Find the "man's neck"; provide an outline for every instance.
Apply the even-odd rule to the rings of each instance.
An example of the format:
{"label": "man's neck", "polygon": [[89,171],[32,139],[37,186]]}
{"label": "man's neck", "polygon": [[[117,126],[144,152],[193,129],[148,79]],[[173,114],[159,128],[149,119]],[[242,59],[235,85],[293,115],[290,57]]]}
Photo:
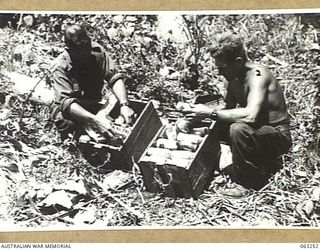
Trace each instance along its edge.
{"label": "man's neck", "polygon": [[234,78],[237,78],[239,83],[242,85],[243,85],[246,77],[246,75],[249,69],[245,64],[243,68],[239,70],[238,76]]}

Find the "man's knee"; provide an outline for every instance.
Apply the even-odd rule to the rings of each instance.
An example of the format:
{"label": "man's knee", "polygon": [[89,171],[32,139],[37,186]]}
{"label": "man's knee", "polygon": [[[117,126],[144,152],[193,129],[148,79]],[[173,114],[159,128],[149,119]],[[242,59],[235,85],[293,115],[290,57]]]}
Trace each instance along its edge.
{"label": "man's knee", "polygon": [[230,137],[231,141],[232,141],[244,138],[248,138],[248,135],[250,135],[250,131],[252,131],[252,128],[248,125],[244,123],[237,123],[239,122],[231,124],[230,129]]}

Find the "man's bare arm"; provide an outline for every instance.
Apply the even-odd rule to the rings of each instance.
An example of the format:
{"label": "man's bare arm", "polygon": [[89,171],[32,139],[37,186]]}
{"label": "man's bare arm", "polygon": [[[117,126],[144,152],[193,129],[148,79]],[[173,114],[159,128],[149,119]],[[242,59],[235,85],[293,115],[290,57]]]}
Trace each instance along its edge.
{"label": "man's bare arm", "polygon": [[127,93],[124,81],[122,79],[118,79],[114,84],[113,87],[113,91],[115,95],[119,101],[121,106],[120,112],[121,114],[124,118],[126,122],[126,123],[130,124],[134,115],[134,111],[128,106],[128,100]]}
{"label": "man's bare arm", "polygon": [[252,123],[256,122],[259,114],[263,106],[264,102],[267,102],[267,96],[268,86],[270,79],[270,74],[267,70],[262,67],[257,67],[257,68],[252,70],[252,71],[248,77],[247,82],[249,88],[249,92],[247,98],[247,107],[224,110],[217,111],[217,115],[219,119],[232,122],[239,122]]}
{"label": "man's bare arm", "polygon": [[73,119],[86,126],[87,125],[92,125],[97,128],[99,132],[103,133],[107,133],[110,137],[114,136],[113,125],[112,127],[112,122],[106,118],[107,117],[95,115],[85,109],[79,104],[75,102],[70,105],[70,114]]}
{"label": "man's bare arm", "polygon": [[112,89],[114,93],[118,100],[119,100],[120,104],[127,103],[128,103],[127,93],[124,82],[122,79],[118,79],[114,84]]}
{"label": "man's bare arm", "polygon": [[84,124],[93,122],[94,120],[94,116],[96,116],[85,109],[79,104],[76,102],[75,102],[70,105],[70,110],[69,112],[71,117],[76,121],[80,123],[84,123]]}

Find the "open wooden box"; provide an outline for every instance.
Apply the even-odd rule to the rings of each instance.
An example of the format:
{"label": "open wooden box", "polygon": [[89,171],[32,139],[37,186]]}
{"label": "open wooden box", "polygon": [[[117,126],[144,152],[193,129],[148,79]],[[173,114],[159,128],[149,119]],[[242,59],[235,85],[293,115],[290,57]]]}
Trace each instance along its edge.
{"label": "open wooden box", "polygon": [[133,161],[137,162],[155,135],[159,130],[161,128],[162,124],[153,105],[151,101],[147,102],[135,101],[130,100],[129,103],[130,107],[138,114],[138,118],[135,122],[131,129],[130,133],[123,141],[122,146],[115,146],[111,144],[110,147],[106,147],[111,154],[112,164],[118,169],[127,170],[131,170],[133,165]]}
{"label": "open wooden box", "polygon": [[[196,125],[200,127],[207,126],[210,132],[203,136],[196,150],[190,154],[190,158],[186,165],[180,163],[183,163],[176,160],[177,165],[169,159],[173,156],[168,153],[167,160],[163,162],[152,161],[148,155],[148,150],[156,144],[159,138],[163,138],[168,125],[162,125],[158,132],[154,137],[148,147],[142,155],[138,163],[142,173],[145,187],[148,192],[161,192],[170,197],[174,197],[197,198],[211,182],[213,177],[214,171],[219,168],[219,155],[220,157],[219,143],[218,139],[211,133],[214,123],[213,121],[203,121]],[[174,150],[170,150],[173,154],[177,151]],[[158,151],[162,150],[160,147]]]}

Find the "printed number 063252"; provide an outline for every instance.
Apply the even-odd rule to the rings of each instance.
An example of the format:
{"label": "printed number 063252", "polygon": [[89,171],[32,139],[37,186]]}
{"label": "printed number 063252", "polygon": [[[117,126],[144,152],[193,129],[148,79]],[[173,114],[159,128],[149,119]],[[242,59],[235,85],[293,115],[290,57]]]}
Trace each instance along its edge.
{"label": "printed number 063252", "polygon": [[315,243],[303,243],[305,244],[300,244],[300,248],[303,249],[318,249],[319,247],[319,245]]}

